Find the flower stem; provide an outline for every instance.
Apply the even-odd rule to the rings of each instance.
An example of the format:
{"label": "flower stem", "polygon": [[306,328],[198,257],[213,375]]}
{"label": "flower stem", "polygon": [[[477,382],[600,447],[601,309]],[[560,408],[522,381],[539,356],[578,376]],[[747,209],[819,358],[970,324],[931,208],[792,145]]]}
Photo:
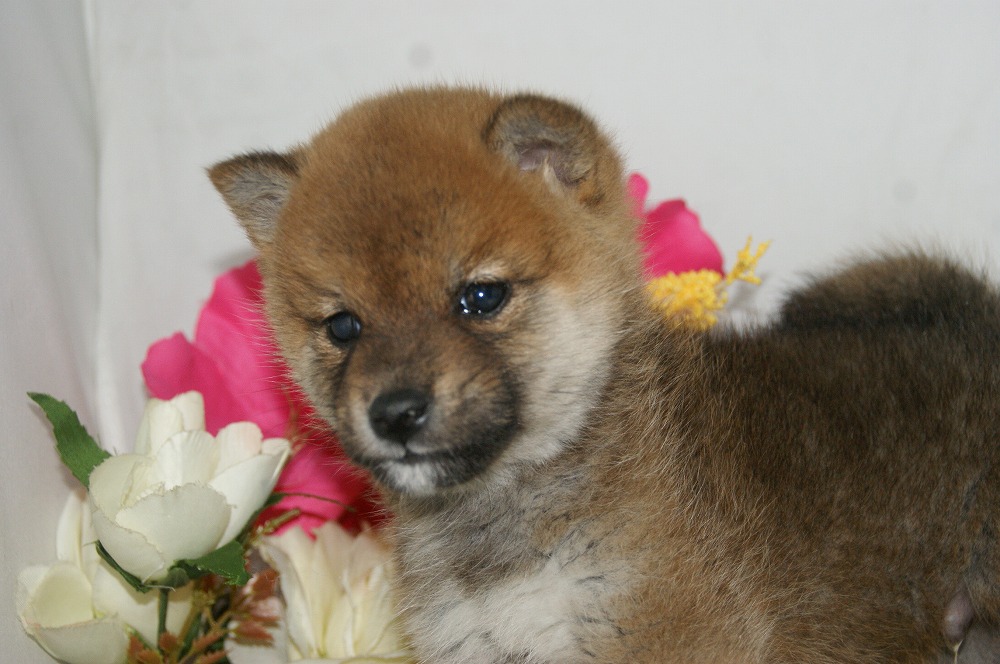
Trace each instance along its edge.
{"label": "flower stem", "polygon": [[166,623],[170,588],[162,586],[159,590],[158,617],[157,643],[158,648],[163,635],[166,631]]}

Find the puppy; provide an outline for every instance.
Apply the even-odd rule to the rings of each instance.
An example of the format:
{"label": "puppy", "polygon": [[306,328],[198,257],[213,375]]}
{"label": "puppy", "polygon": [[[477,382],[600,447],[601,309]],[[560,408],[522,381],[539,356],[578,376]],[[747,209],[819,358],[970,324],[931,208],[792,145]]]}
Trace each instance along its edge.
{"label": "puppy", "polygon": [[408,90],[361,102],[300,148],[240,156],[210,168],[210,177],[259,251],[269,319],[291,370],[355,463],[371,472],[394,516],[402,617],[421,661],[439,663],[648,662],[737,663],[997,661],[1000,476],[1000,300],[993,286],[951,263],[916,254],[865,260],[792,294],[775,322],[752,331],[697,333],[662,318],[644,295],[636,235],[619,157],[593,121],[572,105],[534,95],[502,96],[477,89]]}

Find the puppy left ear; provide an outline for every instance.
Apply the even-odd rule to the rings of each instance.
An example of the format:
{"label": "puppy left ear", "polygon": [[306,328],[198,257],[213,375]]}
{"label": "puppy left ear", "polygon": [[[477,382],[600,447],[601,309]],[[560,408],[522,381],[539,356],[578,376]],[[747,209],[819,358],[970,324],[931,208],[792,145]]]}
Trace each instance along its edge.
{"label": "puppy left ear", "polygon": [[504,156],[521,170],[538,173],[551,187],[563,190],[587,207],[598,207],[612,194],[622,189],[623,175],[619,157],[593,121],[575,106],[550,98],[534,95],[519,95],[503,100],[483,130],[483,139],[490,148]]}
{"label": "puppy left ear", "polygon": [[273,152],[255,152],[239,156],[217,164],[208,169],[209,177],[246,232],[250,240],[258,250],[264,249],[272,241],[279,215],[287,200],[291,186],[298,178],[300,156],[295,152],[281,154]]}

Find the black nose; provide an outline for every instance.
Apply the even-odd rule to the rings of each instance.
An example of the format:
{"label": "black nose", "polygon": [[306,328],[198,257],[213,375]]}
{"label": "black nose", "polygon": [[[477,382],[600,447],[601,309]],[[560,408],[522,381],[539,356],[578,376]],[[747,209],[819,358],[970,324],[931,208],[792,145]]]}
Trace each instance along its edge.
{"label": "black nose", "polygon": [[368,412],[371,425],[375,433],[381,438],[391,440],[404,445],[423,428],[427,421],[430,401],[425,393],[411,389],[399,389],[384,393],[375,398],[371,404]]}

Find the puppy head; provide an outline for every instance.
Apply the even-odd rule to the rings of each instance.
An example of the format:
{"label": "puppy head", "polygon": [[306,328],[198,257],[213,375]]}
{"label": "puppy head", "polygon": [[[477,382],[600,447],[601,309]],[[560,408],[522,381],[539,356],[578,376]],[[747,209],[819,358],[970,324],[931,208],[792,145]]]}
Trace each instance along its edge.
{"label": "puppy head", "polygon": [[621,328],[623,296],[640,284],[634,221],[628,211],[619,159],[593,123],[574,106],[529,94],[505,98],[481,91],[433,89],[404,92],[370,100],[347,111],[308,144],[288,153],[252,153],[213,166],[209,175],[259,251],[269,318],[288,364],[322,416],[337,430],[347,454],[392,490],[415,495],[465,488],[557,455],[579,431],[605,379],[609,356]]}

